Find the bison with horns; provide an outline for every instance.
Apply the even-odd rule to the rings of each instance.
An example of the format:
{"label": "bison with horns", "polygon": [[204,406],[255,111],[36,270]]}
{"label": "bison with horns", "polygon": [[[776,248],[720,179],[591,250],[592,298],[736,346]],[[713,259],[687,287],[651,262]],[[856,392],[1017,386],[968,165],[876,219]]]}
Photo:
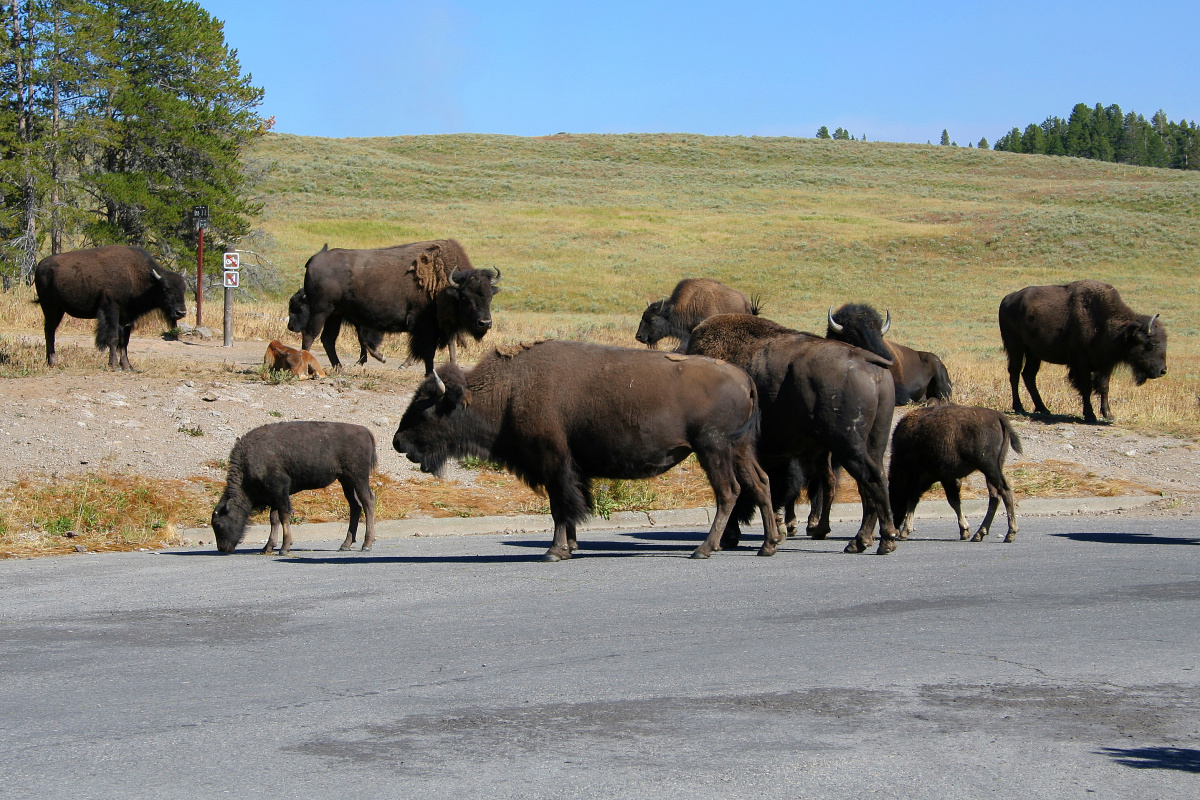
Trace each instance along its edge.
{"label": "bison with horns", "polygon": [[136,247],[111,245],[52,255],[42,260],[35,268],[34,282],[44,318],[47,361],[50,366],[56,366],[55,333],[65,313],[78,318],[97,319],[95,341],[98,350],[109,349],[109,368],[133,369],[128,357],[128,343],[133,326],[140,317],[158,311],[171,325],[186,315],[185,284],[181,275],[161,267],[147,251]]}
{"label": "bison with horns", "polygon": [[1018,378],[1022,377],[1033,401],[1035,413],[1049,413],[1036,386],[1036,376],[1043,361],[1068,366],[1068,380],[1081,395],[1084,421],[1095,422],[1096,417],[1091,400],[1093,391],[1100,396],[1102,416],[1112,419],[1108,395],[1111,374],[1116,365],[1123,363],[1129,366],[1138,385],[1166,374],[1166,331],[1158,316],[1137,314],[1125,304],[1114,286],[1095,280],[1081,280],[1066,285],[1030,286],[1007,295],[999,306],[999,327],[1007,357],[1014,412],[1025,413],[1018,392]]}
{"label": "bison with horns", "polygon": [[392,439],[394,448],[427,472],[439,472],[448,458],[474,455],[500,463],[532,487],[546,489],[554,524],[553,542],[544,558],[549,561],[567,560],[577,548],[576,526],[592,509],[591,483],[594,478],[641,479],[662,474],[694,452],[716,495],[717,513],[707,538],[691,555],[703,559],[720,548],[720,536],[732,514],[739,489],[753,497],[762,514],[765,536],[760,555],[773,555],[778,537],[766,474],[756,460],[754,450],[759,418],[754,385],[740,369],[714,360],[575,342],[550,341],[496,349],[465,374],[457,365],[445,365],[420,384]]}
{"label": "bison with horns", "polygon": [[934,353],[916,350],[884,340],[884,336],[891,327],[890,310],[885,321],[875,309],[865,304],[850,303],[844,305],[835,312],[829,308],[826,337],[855,345],[891,360],[890,370],[895,384],[897,406],[932,400],[950,401],[952,389],[948,373],[941,359]]}
{"label": "bison with horns", "polygon": [[[883,463],[895,404],[894,384],[887,370],[888,361],[866,350],[791,329],[761,317],[741,315],[718,315],[703,322],[692,333],[688,352],[723,359],[742,368],[751,376],[758,390],[762,419],[757,455],[769,474],[774,506],[792,506],[802,478],[828,472],[831,459],[846,469],[858,482],[864,510],[862,526],[845,552],[864,552],[873,542],[876,521],[882,533],[877,553],[884,554],[896,549],[895,532]],[[747,522],[751,508],[740,499],[735,518],[730,524],[723,543],[733,545],[738,539],[737,521]]]}
{"label": "bison with horns", "polygon": [[364,332],[378,344],[378,332],[408,332],[411,356],[423,360],[427,375],[432,372],[436,351],[449,347],[451,363],[456,361],[455,345],[466,334],[479,341],[492,326],[490,300],[498,290],[499,270],[474,270],[462,247],[454,239],[414,243],[379,249],[354,250],[325,247],[306,262],[303,290],[292,297],[289,308],[289,330],[302,333],[302,349],[310,349],[313,340],[319,335],[333,369],[341,367],[335,343],[343,323],[353,324],[359,331],[360,346],[365,353],[369,349]]}

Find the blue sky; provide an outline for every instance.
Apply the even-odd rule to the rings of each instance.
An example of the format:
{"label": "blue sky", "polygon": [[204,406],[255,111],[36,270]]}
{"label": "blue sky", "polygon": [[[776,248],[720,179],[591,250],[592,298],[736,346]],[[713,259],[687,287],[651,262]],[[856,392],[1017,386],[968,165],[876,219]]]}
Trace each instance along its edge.
{"label": "blue sky", "polygon": [[685,132],[714,135],[812,136],[821,124],[876,141],[937,142],[943,128],[962,146],[1053,115],[1067,116],[1075,102],[1113,104],[1150,116],[1161,107],[1172,120],[1200,118],[1200,1],[1148,3],[1011,0],[1007,2],[705,2],[593,2],[401,1],[199,0],[225,27],[226,40],[267,96],[259,112],[276,117],[276,130],[294,134],[341,137],[475,132],[529,136],[559,133]]}

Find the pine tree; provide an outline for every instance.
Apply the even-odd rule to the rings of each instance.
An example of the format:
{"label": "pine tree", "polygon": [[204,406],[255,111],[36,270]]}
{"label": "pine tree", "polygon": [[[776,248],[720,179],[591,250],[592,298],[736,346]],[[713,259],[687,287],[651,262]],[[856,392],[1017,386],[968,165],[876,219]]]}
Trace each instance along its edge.
{"label": "pine tree", "polygon": [[818,130],[816,134],[816,138],[821,139],[830,139],[831,137],[830,133],[827,127],[823,125]]}
{"label": "pine tree", "polygon": [[986,137],[982,137],[977,145],[979,149],[989,149],[990,146]]}
{"label": "pine tree", "polygon": [[950,144],[950,140],[948,130],[944,129],[941,135],[940,145],[946,146]]}

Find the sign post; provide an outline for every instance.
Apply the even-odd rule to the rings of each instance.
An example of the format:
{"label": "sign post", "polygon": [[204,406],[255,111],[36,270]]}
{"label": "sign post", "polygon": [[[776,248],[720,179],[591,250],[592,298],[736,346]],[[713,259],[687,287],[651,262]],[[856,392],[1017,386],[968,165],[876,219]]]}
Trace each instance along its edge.
{"label": "sign post", "polygon": [[223,259],[224,315],[223,334],[224,347],[231,347],[233,339],[233,321],[232,304],[233,290],[240,286],[240,252],[225,252]]}
{"label": "sign post", "polygon": [[199,235],[198,242],[197,271],[196,300],[196,328],[202,327],[203,277],[204,232],[209,224],[209,210],[207,206],[193,206],[193,213],[194,224]]}

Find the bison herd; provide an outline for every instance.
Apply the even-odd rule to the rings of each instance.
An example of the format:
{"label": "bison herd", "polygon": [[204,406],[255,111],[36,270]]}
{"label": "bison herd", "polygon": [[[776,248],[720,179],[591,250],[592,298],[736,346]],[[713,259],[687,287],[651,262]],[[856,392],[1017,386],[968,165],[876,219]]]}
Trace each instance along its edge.
{"label": "bison herd", "polygon": [[[340,368],[335,342],[344,324],[356,328],[361,363],[375,356],[386,332],[407,332],[411,359],[424,362],[426,375],[399,422],[392,446],[424,471],[438,473],[448,459],[474,455],[500,464],[548,497],[555,531],[545,561],[568,560],[577,546],[576,527],[592,510],[592,481],[656,477],[694,453],[713,489],[717,512],[707,538],[691,555],[702,558],[739,543],[741,527],[758,511],[765,536],[759,555],[772,555],[781,539],[798,531],[795,505],[803,490],[809,499],[808,535],[824,539],[840,472],[858,482],[863,522],[845,552],[864,552],[879,537],[877,553],[888,553],[912,531],[912,514],[921,495],[939,481],[955,511],[962,539],[970,534],[959,503],[961,479],[977,470],[985,476],[990,505],[973,541],[986,537],[1000,501],[1006,506],[1009,543],[1018,531],[1012,489],[1002,469],[1009,449],[1021,452],[1021,442],[1004,414],[991,409],[953,405],[949,375],[939,356],[884,340],[892,321],[869,306],[850,303],[828,313],[826,336],[793,330],[760,316],[761,302],[709,278],[687,279],[645,309],[635,337],[647,350],[562,341],[496,347],[468,371],[457,365],[456,344],[480,339],[492,328],[491,299],[499,289],[500,270],[475,269],[456,240],[439,240],[371,250],[322,249],[306,263],[303,286],[289,301],[288,329],[303,335],[300,350],[272,341],[266,357],[268,366],[322,374],[308,349],[319,336],[333,369]],[[1035,384],[1041,362],[1065,364],[1071,385],[1081,394],[1084,420],[1096,421],[1090,395],[1099,393],[1101,415],[1111,419],[1108,391],[1112,369],[1126,363],[1138,384],[1166,374],[1166,330],[1158,316],[1136,314],[1109,284],[1087,279],[1062,286],[1031,286],[1005,296],[999,307],[1000,334],[1007,357],[1014,412],[1024,413],[1017,382],[1022,377],[1036,413],[1049,413]],[[363,426],[322,421],[263,425],[240,437],[230,454],[226,489],[211,517],[219,551],[231,552],[241,540],[252,512],[270,508],[272,528],[264,553],[290,549],[290,494],[340,482],[352,512],[343,551],[354,544],[360,515],[367,519],[363,550],[374,541],[374,499],[368,480],[377,462],[373,435]],[[186,314],[183,279],[137,247],[109,246],[50,256],[37,265],[34,280],[45,321],[47,363],[55,366],[54,337],[63,315],[96,319],[96,346],[109,351],[110,368],[132,369],[126,347],[136,319],[157,311],[173,324]],[[911,402],[925,405],[908,413],[892,432],[894,408]],[[681,342],[673,353],[655,350],[668,336]],[[450,361],[435,371],[435,354],[448,348]],[[884,470],[890,435],[891,463]]]}

